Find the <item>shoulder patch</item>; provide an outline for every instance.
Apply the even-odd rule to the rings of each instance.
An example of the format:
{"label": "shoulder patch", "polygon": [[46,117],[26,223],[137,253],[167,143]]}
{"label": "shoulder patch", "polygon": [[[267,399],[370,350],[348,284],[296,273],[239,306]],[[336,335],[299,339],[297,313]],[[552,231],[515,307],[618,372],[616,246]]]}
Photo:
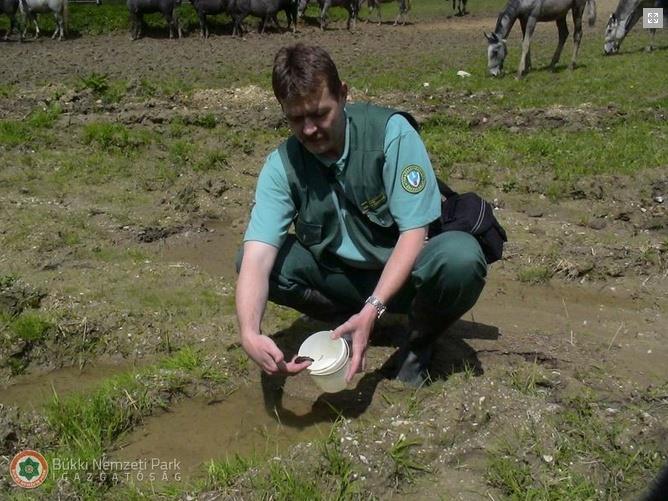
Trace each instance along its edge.
{"label": "shoulder patch", "polygon": [[417,165],[413,164],[404,168],[401,174],[401,184],[404,190],[409,193],[416,194],[422,191],[426,184],[426,177],[422,168]]}

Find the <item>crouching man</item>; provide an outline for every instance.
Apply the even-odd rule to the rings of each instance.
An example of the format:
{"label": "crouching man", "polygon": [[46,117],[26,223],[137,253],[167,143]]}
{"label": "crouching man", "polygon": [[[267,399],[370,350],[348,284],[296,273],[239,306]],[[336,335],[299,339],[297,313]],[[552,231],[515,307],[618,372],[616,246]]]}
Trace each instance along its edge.
{"label": "crouching man", "polygon": [[[484,287],[487,263],[477,240],[468,233],[452,231],[427,239],[428,225],[440,216],[441,199],[433,170],[414,118],[405,113],[364,103],[347,104],[348,85],[340,80],[336,67],[326,50],[300,44],[280,49],[274,59],[272,86],[293,135],[268,155],[258,180],[254,204],[237,265],[239,274],[235,300],[242,345],[247,354],[268,374],[297,374],[310,364],[286,359],[272,339],[262,334],[261,323],[267,300],[293,308],[316,319],[348,318],[333,331],[333,337],[352,337],[352,358],[346,381],[363,369],[370,334],[384,311],[409,314],[409,329],[399,353],[395,378],[417,387],[425,382],[434,340],[474,305]],[[294,223],[294,234],[287,232]]]}

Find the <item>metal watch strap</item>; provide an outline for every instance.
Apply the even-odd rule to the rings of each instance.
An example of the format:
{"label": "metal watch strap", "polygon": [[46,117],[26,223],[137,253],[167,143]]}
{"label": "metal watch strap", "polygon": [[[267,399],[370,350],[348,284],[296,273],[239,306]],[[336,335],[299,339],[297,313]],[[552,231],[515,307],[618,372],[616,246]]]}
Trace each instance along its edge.
{"label": "metal watch strap", "polygon": [[380,319],[386,309],[386,305],[379,299],[376,297],[372,295],[366,299],[365,304],[369,304],[375,307],[377,311],[377,316],[375,318]]}

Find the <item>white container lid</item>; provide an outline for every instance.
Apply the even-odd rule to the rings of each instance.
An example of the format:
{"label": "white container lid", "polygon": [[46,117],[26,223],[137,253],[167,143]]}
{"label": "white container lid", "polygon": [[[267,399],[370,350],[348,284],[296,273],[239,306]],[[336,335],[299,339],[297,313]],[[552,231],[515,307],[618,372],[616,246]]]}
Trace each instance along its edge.
{"label": "white container lid", "polygon": [[315,333],[307,338],[302,344],[298,352],[298,356],[304,356],[312,358],[314,360],[308,368],[311,374],[316,375],[321,372],[329,372],[341,366],[348,359],[348,345],[344,339],[332,339],[331,336],[332,331],[321,331]]}

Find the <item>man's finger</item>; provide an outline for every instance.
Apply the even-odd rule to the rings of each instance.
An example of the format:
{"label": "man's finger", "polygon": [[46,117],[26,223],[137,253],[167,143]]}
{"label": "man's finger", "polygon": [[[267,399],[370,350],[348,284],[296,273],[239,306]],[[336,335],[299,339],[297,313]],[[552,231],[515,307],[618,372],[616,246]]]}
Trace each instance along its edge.
{"label": "man's finger", "polygon": [[278,367],[276,363],[271,357],[268,357],[263,361],[262,366],[263,370],[268,374],[273,375],[277,373],[278,369]]}
{"label": "man's finger", "polygon": [[285,369],[288,374],[294,375],[302,371],[309,366],[312,362],[311,360],[307,360],[299,362],[295,362],[295,358],[293,360],[285,364]]}
{"label": "man's finger", "polygon": [[353,358],[352,356],[351,362],[346,375],[346,382],[350,382],[354,376],[358,371],[360,367],[361,361],[361,354],[353,353]]}
{"label": "man's finger", "polygon": [[338,327],[332,331],[331,338],[334,339],[338,339],[348,331],[348,321],[345,322]]}

